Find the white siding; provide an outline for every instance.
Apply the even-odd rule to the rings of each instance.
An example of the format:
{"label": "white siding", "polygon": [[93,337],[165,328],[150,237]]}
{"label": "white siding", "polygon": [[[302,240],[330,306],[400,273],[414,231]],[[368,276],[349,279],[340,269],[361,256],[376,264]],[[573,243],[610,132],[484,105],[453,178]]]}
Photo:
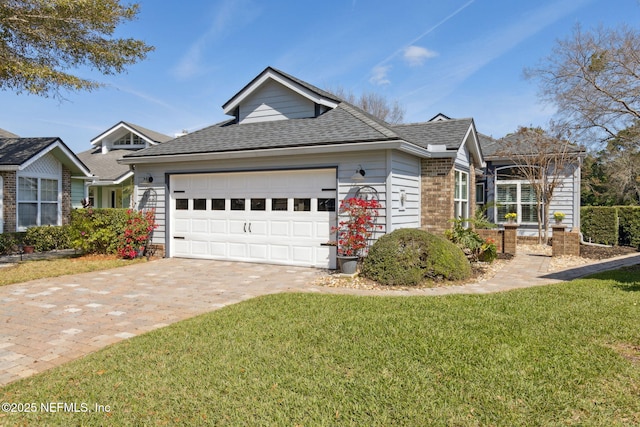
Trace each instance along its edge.
{"label": "white siding", "polygon": [[465,171],[469,171],[470,167],[471,157],[469,151],[464,143],[459,149],[455,160],[455,164],[457,169]]}
{"label": "white siding", "polygon": [[314,117],[315,113],[315,103],[276,82],[269,81],[252,94],[239,105],[239,119],[240,123],[247,123],[267,121]]}
{"label": "white siding", "polygon": [[[421,195],[420,188],[420,159],[403,153],[393,152],[391,159],[391,225],[391,231],[400,228],[420,228],[420,209],[421,203],[420,199]],[[401,199],[403,193],[405,199],[404,206],[402,206]]]}
{"label": "white siding", "polygon": [[[136,165],[135,179],[136,183],[136,207],[146,188],[154,188],[157,194],[156,218],[159,226],[154,233],[153,242],[165,245],[166,223],[166,174],[198,172],[250,171],[307,168],[337,167],[338,179],[337,188],[338,202],[355,194],[358,187],[367,185],[376,189],[383,207],[379,212],[380,216],[377,223],[383,226],[378,235],[386,231],[386,184],[387,172],[385,151],[379,151],[307,156],[297,155],[293,156],[243,159],[228,159],[217,161],[189,162],[179,162],[168,164],[149,165],[141,164]],[[354,182],[351,178],[360,164],[366,172],[365,180]],[[142,177],[153,177],[153,184],[142,183]]]}

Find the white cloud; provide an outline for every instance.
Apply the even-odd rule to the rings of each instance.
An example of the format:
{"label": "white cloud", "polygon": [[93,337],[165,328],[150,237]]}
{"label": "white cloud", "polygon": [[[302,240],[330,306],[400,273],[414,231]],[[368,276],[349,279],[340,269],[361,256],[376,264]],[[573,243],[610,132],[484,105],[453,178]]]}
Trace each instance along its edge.
{"label": "white cloud", "polygon": [[376,85],[386,85],[391,83],[388,77],[388,73],[392,67],[389,65],[379,65],[373,68],[369,82]]}
{"label": "white cloud", "polygon": [[419,46],[412,45],[405,48],[404,51],[403,56],[408,65],[412,67],[417,66],[421,66],[428,59],[438,56],[438,53]]}

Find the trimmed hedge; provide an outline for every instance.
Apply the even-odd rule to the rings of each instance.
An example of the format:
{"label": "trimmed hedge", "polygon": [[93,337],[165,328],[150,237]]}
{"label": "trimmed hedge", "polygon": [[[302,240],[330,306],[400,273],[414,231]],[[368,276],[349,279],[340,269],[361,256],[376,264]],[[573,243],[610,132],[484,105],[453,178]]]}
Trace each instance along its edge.
{"label": "trimmed hedge", "polygon": [[611,207],[585,207],[581,208],[581,231],[587,241],[598,243],[614,245],[629,246],[640,248],[640,206],[615,206]]}
{"label": "trimmed hedge", "polygon": [[73,210],[71,217],[72,241],[75,248],[80,249],[86,253],[114,254],[117,253],[121,235],[123,234],[127,224],[127,209],[105,208],[101,209],[91,208]]}
{"label": "trimmed hedge", "polygon": [[619,238],[618,212],[616,207],[583,207],[581,210],[581,231],[586,241],[590,241],[596,243],[611,245],[617,245]]}
{"label": "trimmed hedge", "polygon": [[362,267],[362,275],[385,285],[396,285],[407,286],[419,284],[426,279],[438,279],[459,280],[468,278],[471,274],[470,264],[461,249],[451,242],[443,238],[418,229],[398,229],[379,238],[370,249]]}
{"label": "trimmed hedge", "polygon": [[67,225],[63,226],[41,226],[28,228],[24,237],[24,244],[31,245],[33,246],[35,251],[38,252],[48,251],[56,249],[68,249],[72,248],[71,227]]}

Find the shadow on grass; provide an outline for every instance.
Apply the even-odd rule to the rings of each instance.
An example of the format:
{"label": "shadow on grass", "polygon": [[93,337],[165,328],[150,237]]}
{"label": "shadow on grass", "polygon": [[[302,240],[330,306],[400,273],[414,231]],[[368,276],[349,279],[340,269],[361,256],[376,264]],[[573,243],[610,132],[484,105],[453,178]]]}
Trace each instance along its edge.
{"label": "shadow on grass", "polygon": [[625,289],[627,290],[640,291],[640,253],[632,256],[628,257],[605,261],[594,264],[567,269],[562,271],[550,273],[541,277],[548,279],[567,281],[594,275],[601,280],[613,279],[621,283],[631,283],[635,289]]}

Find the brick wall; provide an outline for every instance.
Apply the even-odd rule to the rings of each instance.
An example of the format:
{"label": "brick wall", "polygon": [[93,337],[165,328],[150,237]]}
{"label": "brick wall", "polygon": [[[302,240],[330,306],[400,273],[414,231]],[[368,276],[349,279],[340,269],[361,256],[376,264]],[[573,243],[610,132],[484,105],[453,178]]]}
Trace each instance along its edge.
{"label": "brick wall", "polygon": [[517,230],[518,226],[515,224],[504,224],[504,238],[503,243],[504,253],[512,254],[516,254],[517,242]]}
{"label": "brick wall", "polygon": [[554,257],[559,256],[580,256],[580,236],[578,232],[567,232],[564,226],[552,226],[553,230],[552,247],[552,254]]}
{"label": "brick wall", "polygon": [[470,165],[469,178],[469,218],[474,218],[475,214],[476,206],[476,188],[475,190],[476,182],[475,167],[472,162]]}
{"label": "brick wall", "polygon": [[66,225],[70,223],[71,209],[71,174],[69,169],[63,166],[62,171],[62,204],[61,208],[62,214],[62,225]]}
{"label": "brick wall", "polygon": [[504,235],[503,231],[498,229],[474,229],[482,239],[486,240],[490,238],[494,240],[496,244],[497,253],[504,253],[503,239]]}
{"label": "brick wall", "polygon": [[3,214],[4,226],[2,232],[16,232],[16,172],[14,171],[0,172],[0,174],[3,178]]}
{"label": "brick wall", "polygon": [[451,223],[448,221],[454,217],[454,159],[421,159],[421,199],[422,203],[421,216],[421,225],[422,229],[435,234],[441,234],[447,229],[451,229]]}

